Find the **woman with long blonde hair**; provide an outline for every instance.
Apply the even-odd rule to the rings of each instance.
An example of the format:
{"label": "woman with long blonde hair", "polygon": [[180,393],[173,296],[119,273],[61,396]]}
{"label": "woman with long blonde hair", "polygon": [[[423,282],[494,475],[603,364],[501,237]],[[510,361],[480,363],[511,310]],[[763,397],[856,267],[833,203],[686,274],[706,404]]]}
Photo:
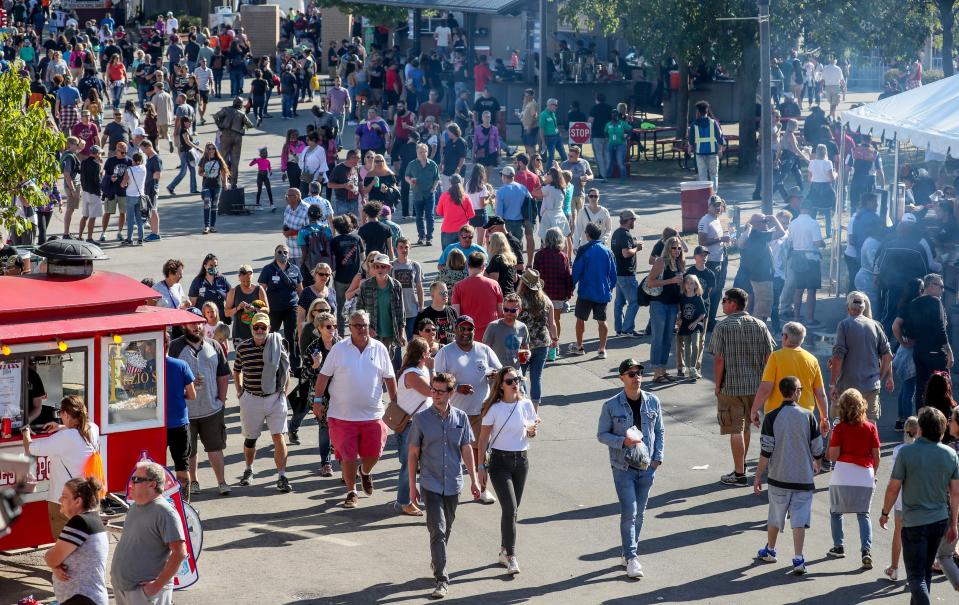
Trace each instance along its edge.
{"label": "woman with long blonde hair", "polygon": [[662,256],[655,261],[647,278],[648,288],[660,289],[659,294],[652,298],[650,305],[650,322],[652,327],[651,348],[651,364],[654,375],[653,381],[662,384],[673,382],[674,377],[668,374],[666,369],[673,341],[673,331],[682,295],[682,285],[684,280],[685,252],[680,237],[674,236],[666,239]]}
{"label": "woman with long blonde hair", "polygon": [[516,291],[516,269],[517,259],[504,233],[494,233],[490,236],[487,248],[489,262],[486,269],[486,276],[498,282],[504,296]]}

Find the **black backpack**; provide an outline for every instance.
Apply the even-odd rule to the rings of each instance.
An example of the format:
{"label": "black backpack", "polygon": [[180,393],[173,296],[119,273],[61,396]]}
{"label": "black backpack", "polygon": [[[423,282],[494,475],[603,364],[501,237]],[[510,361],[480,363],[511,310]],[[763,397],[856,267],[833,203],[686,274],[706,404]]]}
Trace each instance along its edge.
{"label": "black backpack", "polygon": [[303,266],[312,271],[318,263],[326,263],[332,266],[332,253],[330,243],[332,237],[332,233],[329,227],[323,226],[320,230],[309,234],[305,239],[305,244],[303,250]]}
{"label": "black backpack", "polygon": [[929,272],[925,251],[918,242],[905,242],[897,238],[888,242],[883,246],[878,263],[878,286],[883,289],[896,287],[900,287],[912,279],[921,278]]}

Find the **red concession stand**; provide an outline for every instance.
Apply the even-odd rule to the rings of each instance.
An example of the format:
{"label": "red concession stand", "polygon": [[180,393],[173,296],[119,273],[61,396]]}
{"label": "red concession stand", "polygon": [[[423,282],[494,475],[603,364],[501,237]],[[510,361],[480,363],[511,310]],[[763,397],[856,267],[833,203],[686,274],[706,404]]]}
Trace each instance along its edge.
{"label": "red concession stand", "polygon": [[[106,258],[97,246],[74,240],[53,240],[35,251],[46,259],[39,273],[16,277],[0,277],[0,419],[6,419],[13,430],[9,438],[0,434],[0,452],[22,453],[20,427],[29,423],[37,440],[45,439],[41,425],[57,418],[56,410],[65,395],[78,395],[86,402],[90,420],[100,427],[99,445],[109,492],[125,492],[130,474],[143,451],[162,463],[166,458],[165,405],[165,331],[169,326],[195,323],[198,317],[185,311],[151,306],[160,294],[128,276],[92,269],[92,261]],[[11,534],[0,540],[0,551],[36,546],[52,542],[47,515],[49,480],[48,460],[43,456],[35,461],[36,491],[24,495],[24,513],[13,526]],[[0,488],[13,487],[18,479],[10,473],[0,473]]]}

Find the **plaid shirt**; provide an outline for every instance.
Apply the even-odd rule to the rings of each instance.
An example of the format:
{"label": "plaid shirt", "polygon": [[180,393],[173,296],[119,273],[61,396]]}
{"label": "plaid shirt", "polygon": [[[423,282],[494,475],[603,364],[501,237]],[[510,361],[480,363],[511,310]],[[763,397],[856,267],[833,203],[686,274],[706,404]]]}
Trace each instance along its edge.
{"label": "plaid shirt", "polygon": [[[289,229],[298,231],[309,223],[308,212],[309,204],[301,201],[295,210],[288,205],[284,212],[284,226]],[[290,252],[290,257],[297,260],[297,266],[302,258],[302,249],[297,240],[297,236],[286,237],[287,246]]]}
{"label": "plaid shirt", "polygon": [[[371,277],[362,281],[357,296],[357,310],[366,310],[370,316],[370,329],[377,334],[377,338],[379,338],[377,294],[378,288],[375,277]],[[388,276],[388,287],[390,291],[390,314],[392,318],[394,334],[394,338],[398,340],[405,335],[405,314],[402,296],[402,285],[395,279]]]}
{"label": "plaid shirt", "polygon": [[569,260],[565,253],[560,250],[543,248],[534,256],[533,267],[540,275],[544,282],[544,292],[551,300],[562,301],[568,300],[572,296],[573,290],[571,267]]}
{"label": "plaid shirt", "polygon": [[709,346],[709,352],[715,357],[723,357],[725,361],[723,379],[720,391],[723,395],[738,396],[755,395],[758,389],[767,357],[771,354],[775,346],[775,342],[764,322],[741,311],[729,315],[716,325]]}

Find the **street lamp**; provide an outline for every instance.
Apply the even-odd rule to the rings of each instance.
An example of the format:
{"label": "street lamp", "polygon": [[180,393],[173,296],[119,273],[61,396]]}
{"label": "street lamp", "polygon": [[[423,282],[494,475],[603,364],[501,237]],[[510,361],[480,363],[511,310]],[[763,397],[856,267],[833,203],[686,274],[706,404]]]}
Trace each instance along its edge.
{"label": "street lamp", "polygon": [[767,215],[772,214],[773,208],[772,137],[771,70],[770,45],[769,0],[758,0],[760,45],[761,75],[761,150],[760,159],[761,181],[762,212]]}

